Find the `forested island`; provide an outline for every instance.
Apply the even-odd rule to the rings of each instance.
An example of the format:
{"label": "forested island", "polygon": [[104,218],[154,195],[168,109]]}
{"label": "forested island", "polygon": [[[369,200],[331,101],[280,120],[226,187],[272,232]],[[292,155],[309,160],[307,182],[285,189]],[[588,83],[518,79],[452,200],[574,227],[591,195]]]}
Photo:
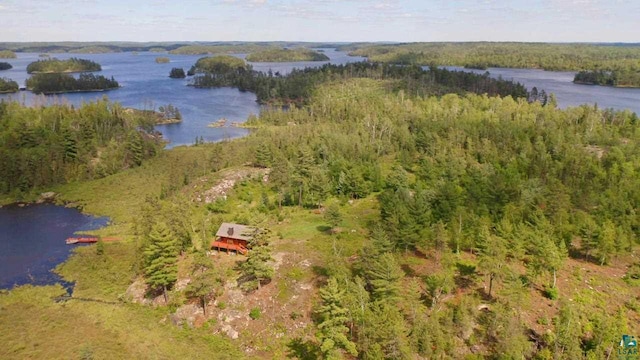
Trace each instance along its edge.
{"label": "forested island", "polygon": [[13,93],[18,91],[19,87],[18,83],[10,79],[4,78],[0,78],[0,93]]}
{"label": "forested island", "polygon": [[170,62],[170,58],[166,57],[156,57],[155,62],[159,64],[169,63]]}
{"label": "forested island", "polygon": [[102,71],[101,65],[90,60],[75,58],[71,58],[67,60],[61,60],[54,58],[49,59],[43,59],[30,63],[27,67],[27,73],[31,74],[36,73],[63,73],[86,72]]}
{"label": "forested island", "polygon": [[0,62],[0,71],[4,70],[8,70],[13,68],[13,67],[10,63],[4,62]]}
{"label": "forested island", "polygon": [[73,53],[84,54],[101,54],[118,52],[118,51],[108,47],[104,46],[85,46],[87,47],[82,47],[77,49],[73,49]]}
{"label": "forested island", "polygon": [[27,89],[37,94],[55,94],[75,92],[90,92],[110,90],[119,88],[119,84],[113,77],[109,78],[104,76],[84,73],[80,74],[77,78],[69,74],[53,73],[42,73],[31,76],[26,82]]}
{"label": "forested island", "polygon": [[500,43],[478,42],[476,43],[418,43],[382,45],[374,44],[361,44],[343,45],[339,49],[349,51],[351,55],[364,56],[372,61],[398,64],[443,65],[460,66],[474,68],[478,66],[482,69],[493,67],[542,69],[552,71],[563,71],[596,69],[612,70],[619,67],[629,68],[638,71],[640,66],[637,60],[640,56],[640,46],[616,46],[605,44],[560,44],[538,43]]}
{"label": "forested island", "polygon": [[186,76],[185,72],[183,68],[172,68],[169,75],[170,78],[177,78],[175,79],[185,78]]}
{"label": "forested island", "polygon": [[15,52],[8,50],[0,50],[0,58],[5,59],[13,59],[17,58],[17,55],[15,53]]}
{"label": "forested island", "polygon": [[364,77],[368,78],[394,80],[397,88],[407,88],[409,92],[425,96],[438,94],[466,92],[487,93],[491,95],[512,96],[516,98],[529,98],[530,95],[522,85],[508,81],[493,79],[486,74],[482,75],[465,72],[450,71],[436,67],[425,70],[418,66],[398,66],[363,62],[340,65],[327,64],[317,68],[294,69],[291,73],[285,76],[278,74],[258,72],[254,70],[240,59],[230,56],[218,57],[200,59],[191,69],[189,74],[197,74],[193,79],[191,85],[198,87],[226,87],[230,86],[255,93],[259,102],[263,104],[302,104],[319,84],[337,79]]}
{"label": "forested island", "polygon": [[285,48],[281,49],[270,49],[251,53],[247,55],[246,60],[252,62],[286,62],[309,61],[326,61],[330,60],[328,56],[310,49],[302,48],[288,49]]}
{"label": "forested island", "polygon": [[576,74],[574,78],[574,83],[579,84],[598,85],[618,87],[640,87],[640,71],[635,71],[630,69],[628,70],[620,70],[606,71],[602,70],[590,71],[582,71]]}

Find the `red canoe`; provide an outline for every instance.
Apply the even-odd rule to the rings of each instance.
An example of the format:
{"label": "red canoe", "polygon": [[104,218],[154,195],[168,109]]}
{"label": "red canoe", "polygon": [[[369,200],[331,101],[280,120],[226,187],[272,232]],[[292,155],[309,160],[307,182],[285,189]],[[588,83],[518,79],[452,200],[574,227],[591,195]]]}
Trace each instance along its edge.
{"label": "red canoe", "polygon": [[71,237],[66,239],[66,244],[89,243],[95,243],[99,240],[98,239],[97,237]]}

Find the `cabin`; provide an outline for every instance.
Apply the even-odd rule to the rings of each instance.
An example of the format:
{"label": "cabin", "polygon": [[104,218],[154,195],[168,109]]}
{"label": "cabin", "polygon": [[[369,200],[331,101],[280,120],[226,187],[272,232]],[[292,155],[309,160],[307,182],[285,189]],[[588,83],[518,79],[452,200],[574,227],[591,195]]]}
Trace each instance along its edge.
{"label": "cabin", "polygon": [[256,228],[244,225],[231,223],[222,223],[216,234],[216,238],[211,242],[211,248],[220,251],[223,249],[229,253],[232,251],[245,255],[248,253],[248,242],[251,241]]}

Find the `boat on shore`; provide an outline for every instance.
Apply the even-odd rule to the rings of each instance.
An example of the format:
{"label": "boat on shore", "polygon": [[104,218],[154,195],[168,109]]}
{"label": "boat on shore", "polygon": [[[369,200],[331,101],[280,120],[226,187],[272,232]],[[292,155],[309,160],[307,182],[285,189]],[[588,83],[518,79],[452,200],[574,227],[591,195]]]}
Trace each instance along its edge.
{"label": "boat on shore", "polygon": [[88,243],[94,243],[98,242],[99,239],[96,237],[71,237],[66,239],[66,244],[71,245],[71,244]]}

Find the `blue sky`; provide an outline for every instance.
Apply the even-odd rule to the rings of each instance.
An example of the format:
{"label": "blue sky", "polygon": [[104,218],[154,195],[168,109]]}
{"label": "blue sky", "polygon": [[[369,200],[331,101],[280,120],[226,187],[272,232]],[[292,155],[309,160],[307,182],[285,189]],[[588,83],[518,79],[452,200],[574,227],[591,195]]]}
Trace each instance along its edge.
{"label": "blue sky", "polygon": [[229,40],[252,41],[286,40],[291,41],[479,41],[606,42],[640,42],[640,0],[516,0],[510,1],[486,0],[224,0],[0,0],[0,41],[225,41]]}

